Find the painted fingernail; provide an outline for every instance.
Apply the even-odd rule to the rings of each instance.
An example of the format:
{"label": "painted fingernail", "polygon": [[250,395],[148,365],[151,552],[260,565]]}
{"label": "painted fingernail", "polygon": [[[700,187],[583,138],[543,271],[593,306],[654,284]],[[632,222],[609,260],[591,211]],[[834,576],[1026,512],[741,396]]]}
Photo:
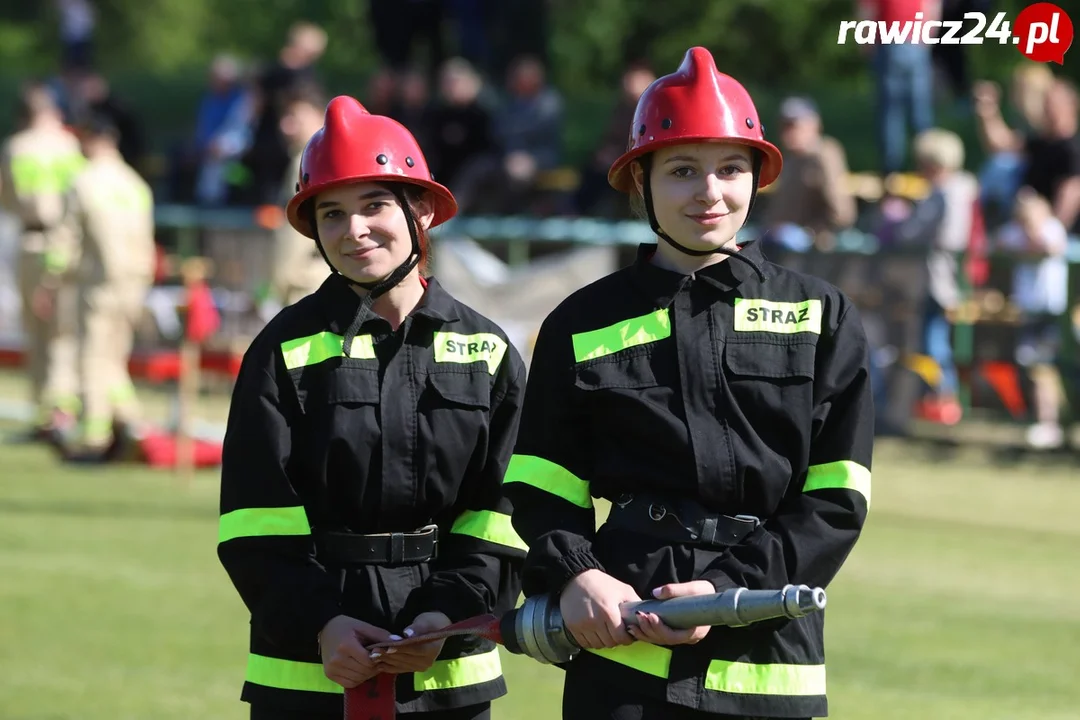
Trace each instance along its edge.
{"label": "painted fingernail", "polygon": [[390,634],[389,639],[395,641],[399,641],[403,639],[401,636],[395,635],[391,635]]}
{"label": "painted fingernail", "polygon": [[389,648],[385,651],[387,655],[396,653],[397,652],[396,648]]}
{"label": "painted fingernail", "polygon": [[412,637],[415,633],[415,631],[411,628],[409,628],[404,631],[404,635],[407,637]]}
{"label": "painted fingernail", "polygon": [[656,598],[658,598],[659,597],[661,592],[661,588],[657,588],[652,591],[652,595]]}
{"label": "painted fingernail", "polygon": [[370,657],[372,658],[370,659],[376,659],[380,658],[382,654],[380,652],[376,651],[376,652],[371,653]]}

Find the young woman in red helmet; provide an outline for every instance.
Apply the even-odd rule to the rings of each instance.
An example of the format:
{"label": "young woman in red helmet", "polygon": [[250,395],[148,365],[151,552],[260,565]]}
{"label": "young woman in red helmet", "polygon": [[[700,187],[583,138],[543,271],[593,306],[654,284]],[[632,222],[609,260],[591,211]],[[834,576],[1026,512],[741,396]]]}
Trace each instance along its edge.
{"label": "young woman in red helmet", "polygon": [[[767,262],[756,243],[736,241],[759,189],[777,180],[782,155],[767,139],[751,97],[736,80],[718,71],[707,49],[692,48],[677,71],[654,82],[640,97],[626,153],[611,166],[609,182],[641,203],[659,243],[641,247],[636,263],[572,294],[544,321],[535,346],[519,436],[503,487],[514,505],[513,525],[530,548],[522,575],[525,594],[558,593],[564,621],[584,650],[567,665],[562,716],[568,720],[731,717],[746,718],[806,718],[827,713],[821,614],[741,628],[672,630],[650,614],[624,625],[617,607],[623,601],[716,593],[730,588],[779,589],[789,583],[828,586],[858,538],[869,506],[873,415],[864,332],[853,304],[830,284]],[[612,501],[610,516],[596,531],[593,497]]]}
{"label": "young woman in red helmet", "polygon": [[319,290],[285,309],[266,326],[246,352],[232,399],[222,466],[219,557],[251,614],[250,652],[242,699],[250,703],[252,719],[341,719],[344,688],[357,686],[380,673],[395,673],[398,716],[461,720],[489,717],[491,700],[506,693],[495,645],[475,639],[397,648],[392,652],[368,651],[372,643],[438,629],[467,617],[512,609],[519,591],[518,572],[526,548],[513,530],[500,487],[517,429],[524,378],[523,362],[501,328],[455,299],[422,271],[428,254],[427,230],[456,214],[454,196],[434,180],[413,135],[391,118],[371,115],[353,98],[337,97],[326,106],[325,123],[303,152],[296,194],[286,208],[291,225],[314,241],[333,272]]}

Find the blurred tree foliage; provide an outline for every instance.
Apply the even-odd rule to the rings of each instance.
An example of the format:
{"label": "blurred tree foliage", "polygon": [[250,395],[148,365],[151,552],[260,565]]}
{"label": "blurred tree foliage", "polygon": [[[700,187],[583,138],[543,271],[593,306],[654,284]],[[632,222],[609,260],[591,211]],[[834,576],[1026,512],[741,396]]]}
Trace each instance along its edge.
{"label": "blurred tree foliage", "polygon": [[[519,47],[536,46],[538,35],[546,34],[546,52],[555,82],[567,95],[571,119],[570,152],[583,150],[602,129],[605,111],[618,88],[621,70],[629,60],[648,60],[660,74],[674,70],[688,46],[703,45],[712,50],[720,67],[749,85],[766,118],[780,96],[791,91],[812,94],[820,101],[827,126],[836,134],[859,134],[872,146],[872,80],[867,71],[868,57],[861,45],[836,43],[840,20],[853,19],[855,0],[495,0],[495,5],[509,21],[509,28],[494,38],[496,54],[504,60]],[[272,61],[290,23],[304,17],[325,26],[331,39],[322,67],[331,91],[363,94],[363,82],[378,61],[367,19],[369,0],[96,0],[99,13],[95,45],[99,66],[160,135],[175,135],[188,127],[205,78],[205,67],[216,52],[229,51],[249,60]],[[0,97],[9,99],[18,81],[30,75],[54,74],[59,53],[54,3],[0,0]],[[966,47],[973,76],[1004,80],[1020,58],[1016,49],[994,43]],[[1026,0],[996,0],[994,9],[1014,17]],[[1054,70],[1080,79],[1080,64],[1067,55],[1065,67]],[[857,167],[863,160],[856,149],[851,163]],[[448,28],[448,48],[454,50],[453,31]],[[5,130],[11,119],[0,117]]]}

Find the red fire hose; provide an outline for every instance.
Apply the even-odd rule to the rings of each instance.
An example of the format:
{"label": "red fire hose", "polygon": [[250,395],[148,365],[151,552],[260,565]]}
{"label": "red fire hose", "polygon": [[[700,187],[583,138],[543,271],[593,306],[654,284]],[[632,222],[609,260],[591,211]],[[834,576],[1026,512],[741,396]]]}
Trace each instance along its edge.
{"label": "red fire hose", "polygon": [[[357,687],[345,689],[344,720],[392,720],[395,716],[395,691],[396,675],[383,673]],[[479,636],[501,644],[500,620],[493,615],[484,615],[468,619],[449,626],[439,631],[415,636],[394,642],[379,643],[371,646],[371,650],[383,648],[421,644],[454,636],[469,635]]]}

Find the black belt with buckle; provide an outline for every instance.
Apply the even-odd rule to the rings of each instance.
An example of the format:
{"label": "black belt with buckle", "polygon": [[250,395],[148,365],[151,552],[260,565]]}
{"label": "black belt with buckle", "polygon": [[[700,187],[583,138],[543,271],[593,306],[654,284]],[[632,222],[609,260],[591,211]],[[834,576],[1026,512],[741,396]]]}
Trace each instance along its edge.
{"label": "black belt with buckle", "polygon": [[323,532],[318,534],[315,539],[318,556],[326,564],[342,566],[353,565],[413,565],[433,561],[438,555],[438,525],[431,524],[413,532],[396,532],[372,534],[361,534],[337,532]]}
{"label": "black belt with buckle", "polygon": [[695,500],[648,493],[636,494],[623,494],[612,505],[607,524],[613,527],[649,535],[677,543],[723,548],[737,544],[761,525],[761,520],[755,516],[747,515],[728,516],[712,512]]}

